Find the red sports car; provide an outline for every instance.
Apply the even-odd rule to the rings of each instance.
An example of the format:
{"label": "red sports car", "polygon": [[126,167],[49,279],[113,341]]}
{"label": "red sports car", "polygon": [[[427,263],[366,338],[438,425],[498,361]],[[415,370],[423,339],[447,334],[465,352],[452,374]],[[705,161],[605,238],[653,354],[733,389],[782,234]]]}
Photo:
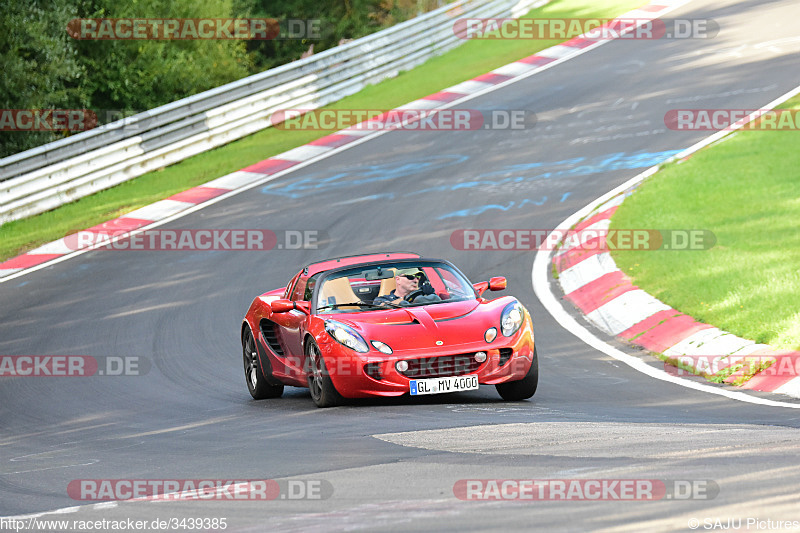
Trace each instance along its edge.
{"label": "red sports car", "polygon": [[498,291],[506,288],[506,278],[499,277],[473,284],[450,262],[422,257],[413,253],[384,253],[337,258],[311,264],[299,271],[286,286],[255,297],[243,321],[241,331],[245,376],[250,394],[256,399],[280,397],[285,385],[309,387],[314,403],[321,408],[336,405],[344,398],[435,394],[477,389],[480,384],[493,384],[505,400],[524,400],[534,395],[538,382],[538,363],[530,314],[515,297],[506,296],[488,301],[481,297],[485,290]]}

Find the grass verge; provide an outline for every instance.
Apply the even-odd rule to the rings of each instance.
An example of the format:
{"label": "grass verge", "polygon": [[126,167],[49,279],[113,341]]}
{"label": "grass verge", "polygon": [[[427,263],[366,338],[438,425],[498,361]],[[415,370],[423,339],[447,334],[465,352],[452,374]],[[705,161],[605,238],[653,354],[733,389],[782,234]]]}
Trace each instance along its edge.
{"label": "grass verge", "polygon": [[[800,208],[800,131],[741,131],[697,153],[687,162],[669,165],[645,182],[622,205],[612,219],[611,228],[678,229],[706,229],[716,234],[716,244],[707,251],[613,251],[612,255],[620,269],[633,278],[634,283],[669,305],[700,320],[745,338],[784,349],[800,349]],[[800,109],[800,96],[786,103],[783,108]]]}
{"label": "grass verge", "polygon": [[[108,190],[89,196],[46,213],[0,226],[0,260],[10,258],[79,230],[96,225],[184,190],[201,184],[331,133],[327,131],[287,131],[270,128],[229,144],[193,157],[161,170],[152,172]],[[476,40],[469,42],[412,70],[361,91],[326,107],[333,109],[390,109],[472,78],[556,44],[558,40]],[[527,14],[528,18],[590,18],[613,17],[645,4],[644,0],[609,0],[599,5],[591,0],[556,0]]]}

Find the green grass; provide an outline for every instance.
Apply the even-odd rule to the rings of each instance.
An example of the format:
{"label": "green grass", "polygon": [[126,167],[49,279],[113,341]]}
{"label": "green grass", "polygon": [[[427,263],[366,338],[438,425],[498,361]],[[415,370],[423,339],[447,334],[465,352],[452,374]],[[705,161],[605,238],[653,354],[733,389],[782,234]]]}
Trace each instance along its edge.
{"label": "green grass", "polygon": [[[635,284],[676,309],[742,337],[785,349],[800,349],[800,183],[800,131],[742,131],[727,137],[724,141],[700,151],[684,163],[669,165],[648,180],[619,208],[612,221],[611,228],[682,229],[709,229],[716,235],[716,245],[706,251],[615,251],[613,256],[619,268],[633,278]],[[800,96],[781,107],[800,109]]]}
{"label": "green grass", "polygon": [[[197,185],[201,184],[331,133],[327,131],[287,131],[270,128],[237,141],[127,182],[46,213],[0,226],[0,260],[9,258],[71,233],[100,223]],[[554,40],[473,40],[412,70],[376,85],[367,87],[358,93],[326,107],[335,109],[390,109],[472,78],[558,43]],[[612,17],[643,5],[644,0],[608,0],[601,6],[590,0],[555,0],[525,16],[543,18],[578,17],[589,18]]]}

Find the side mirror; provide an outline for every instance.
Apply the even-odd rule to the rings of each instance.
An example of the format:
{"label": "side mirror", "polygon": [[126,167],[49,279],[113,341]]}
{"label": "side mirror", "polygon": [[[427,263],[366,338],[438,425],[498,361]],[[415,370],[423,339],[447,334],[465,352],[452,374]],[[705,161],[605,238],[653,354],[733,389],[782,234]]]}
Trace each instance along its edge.
{"label": "side mirror", "polygon": [[487,290],[494,291],[498,291],[505,290],[507,286],[507,281],[505,277],[492,277],[487,283],[486,281],[473,284],[473,288],[477,291],[479,297]]}
{"label": "side mirror", "polygon": [[489,280],[488,285],[489,291],[501,291],[507,289],[507,281],[505,277],[497,276],[499,277],[493,277]]}
{"label": "side mirror", "polygon": [[290,311],[295,309],[295,302],[288,299],[279,299],[269,303],[273,313],[282,313]]}
{"label": "side mirror", "polygon": [[310,306],[309,302],[301,301],[297,302],[286,299],[278,299],[269,304],[273,313],[285,313],[294,310],[298,310],[310,316]]}

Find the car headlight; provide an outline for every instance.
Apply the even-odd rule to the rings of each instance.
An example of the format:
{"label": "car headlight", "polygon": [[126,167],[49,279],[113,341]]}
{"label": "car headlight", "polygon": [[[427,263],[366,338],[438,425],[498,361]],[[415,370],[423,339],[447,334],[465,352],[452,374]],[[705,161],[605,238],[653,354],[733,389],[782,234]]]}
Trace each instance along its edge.
{"label": "car headlight", "polygon": [[357,352],[366,353],[369,349],[366,342],[360,334],[352,328],[342,323],[331,320],[325,320],[325,329],[328,334],[341,344]]}
{"label": "car headlight", "polygon": [[503,310],[501,317],[501,331],[504,336],[509,337],[511,336],[519,330],[524,320],[524,309],[518,300],[507,305]]}

